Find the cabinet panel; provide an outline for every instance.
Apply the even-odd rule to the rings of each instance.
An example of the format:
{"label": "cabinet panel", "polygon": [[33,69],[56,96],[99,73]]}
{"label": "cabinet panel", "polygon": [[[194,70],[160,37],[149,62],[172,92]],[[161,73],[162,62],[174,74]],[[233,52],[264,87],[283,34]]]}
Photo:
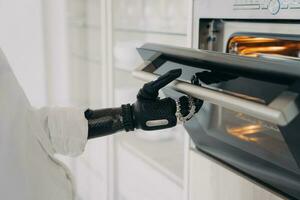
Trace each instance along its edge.
{"label": "cabinet panel", "polygon": [[192,150],[189,153],[190,158],[189,165],[189,192],[190,200],[242,200],[282,200],[284,199],[268,191],[227,169],[215,163],[202,155]]}
{"label": "cabinet panel", "polygon": [[[131,71],[139,65],[142,60],[135,49],[148,42],[152,42],[164,44],[172,44],[180,46],[187,46],[187,30],[188,1],[180,0],[114,0],[112,3],[113,14],[112,12],[112,62],[114,69],[114,102],[116,106],[129,102],[134,102],[138,91],[144,83],[136,80],[131,76]],[[136,132],[135,134],[121,135],[114,137],[117,151],[115,153],[116,164],[115,162],[116,171],[114,180],[115,184],[114,188],[117,199],[123,200],[146,199],[153,200],[178,199],[182,199],[183,189],[183,168],[184,164],[183,143],[183,136],[184,132],[182,128],[178,127],[167,130],[148,132]]]}
{"label": "cabinet panel", "polygon": [[135,49],[139,47],[148,42],[163,44],[175,44],[182,47],[186,46],[186,36],[182,35],[166,34],[162,34],[150,32],[134,31],[119,29],[114,32],[114,48],[113,46],[114,63],[115,67],[121,69],[131,71],[139,65],[142,61],[142,60]]}
{"label": "cabinet panel", "polygon": [[119,0],[115,0],[113,4],[114,14],[114,27],[117,29],[123,29],[139,31],[154,32],[162,32],[168,34],[186,34],[186,24],[188,12],[187,5],[188,7],[188,1],[178,0]]}
{"label": "cabinet panel", "polygon": [[126,168],[122,165],[118,165],[117,170],[117,174],[119,179],[118,183],[119,197],[118,199],[127,200],[164,200],[168,199],[177,200],[182,200],[182,190],[180,186],[163,174],[158,171],[152,166],[148,164],[141,157],[137,156],[128,149],[123,147],[124,146],[119,146],[118,151],[118,162],[123,163],[127,163]]}

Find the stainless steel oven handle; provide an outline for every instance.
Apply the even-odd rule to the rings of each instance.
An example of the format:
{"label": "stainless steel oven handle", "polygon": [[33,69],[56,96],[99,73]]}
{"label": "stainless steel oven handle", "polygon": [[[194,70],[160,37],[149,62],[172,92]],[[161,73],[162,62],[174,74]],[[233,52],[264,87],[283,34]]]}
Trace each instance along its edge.
{"label": "stainless steel oven handle", "polygon": [[[170,86],[175,90],[216,105],[238,112],[246,114],[261,120],[282,126],[286,126],[299,114],[299,110],[296,105],[295,101],[298,95],[297,93],[286,91],[281,94],[268,105],[266,105],[238,97],[227,94],[203,87],[177,80],[172,82]],[[140,67],[133,71],[133,76],[144,81],[152,81],[158,78],[159,76],[149,72],[141,71],[143,67],[144,67],[150,63],[146,62]]]}

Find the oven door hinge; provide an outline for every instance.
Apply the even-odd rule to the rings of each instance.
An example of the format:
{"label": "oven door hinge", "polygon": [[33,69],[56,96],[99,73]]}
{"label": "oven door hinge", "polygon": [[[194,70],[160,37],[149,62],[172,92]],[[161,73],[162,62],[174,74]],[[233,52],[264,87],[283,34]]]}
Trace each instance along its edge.
{"label": "oven door hinge", "polygon": [[220,34],[222,29],[222,24],[223,24],[221,20],[214,19],[212,20],[203,20],[200,22],[199,39],[199,45],[200,49],[203,49],[215,51],[218,49],[218,45],[220,45],[218,40],[220,38]]}

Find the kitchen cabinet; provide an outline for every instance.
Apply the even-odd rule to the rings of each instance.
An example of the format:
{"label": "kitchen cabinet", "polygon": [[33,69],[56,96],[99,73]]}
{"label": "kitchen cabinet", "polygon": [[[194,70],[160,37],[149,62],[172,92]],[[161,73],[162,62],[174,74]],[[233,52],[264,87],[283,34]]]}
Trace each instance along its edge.
{"label": "kitchen cabinet", "polygon": [[[127,143],[119,144],[117,150],[118,160],[117,169],[118,181],[116,184],[116,188],[118,188],[118,199],[127,200],[141,199],[148,200],[166,200],[164,199],[181,200],[182,198],[182,186],[180,182],[174,181],[174,177],[171,175],[165,175],[161,172],[168,169],[159,170],[158,166],[154,164],[153,160],[148,159],[152,149],[148,151],[141,152],[142,148],[138,145],[146,144],[138,141],[137,145],[128,146],[131,145]],[[134,145],[134,142],[130,143]],[[173,166],[171,170],[174,170]],[[157,150],[159,151],[159,147]]]}
{"label": "kitchen cabinet", "polygon": [[[148,42],[152,42],[166,44],[172,44],[180,46],[187,46],[187,31],[188,1],[180,0],[113,0],[112,5],[113,10],[112,39],[112,53],[114,73],[114,94],[116,106],[129,102],[133,103],[136,99],[136,95],[144,83],[136,80],[131,76],[131,71],[139,65],[142,60],[135,49]],[[160,131],[148,132],[142,132],[123,134],[114,137],[115,143],[115,195],[114,199],[125,200],[146,199],[157,200],[170,199],[179,200],[183,199],[184,161],[184,135],[186,134],[183,128],[179,126],[173,129]]]}
{"label": "kitchen cabinet", "polygon": [[282,200],[286,198],[278,196],[264,188],[235,173],[227,168],[212,161],[202,154],[193,150],[189,150],[189,172],[188,176],[189,194],[189,200],[232,200]]}
{"label": "kitchen cabinet", "polygon": [[[59,54],[57,62],[60,66],[54,65],[55,73],[52,75],[53,83],[62,79],[65,81],[55,88],[55,98],[61,94],[67,96],[67,101],[62,102],[56,101],[50,102],[59,105],[75,106],[94,109],[108,106],[105,99],[109,97],[111,93],[107,88],[112,80],[107,73],[108,65],[106,65],[106,49],[103,41],[105,36],[103,30],[103,22],[107,19],[103,13],[105,9],[104,4],[106,0],[68,0],[62,1],[61,0],[48,2],[46,10],[52,9],[55,20],[59,14],[56,10],[64,8],[60,18],[59,23],[57,21],[53,22],[52,28],[56,28],[61,23],[64,28],[63,34],[61,30],[55,29],[65,38],[55,38],[54,42],[58,41],[64,44],[64,50],[59,49]],[[76,189],[79,199],[99,200],[104,199],[109,199],[109,172],[114,169],[108,164],[110,160],[109,151],[109,141],[110,137],[106,137],[88,141],[84,152],[80,157],[70,159],[62,158],[70,168],[74,177],[76,184]],[[64,80],[58,72],[65,71]],[[54,47],[50,55],[55,55],[57,50]],[[62,54],[64,55],[65,61],[62,66]],[[57,37],[56,32],[52,34]],[[66,90],[62,90],[65,86]]]}
{"label": "kitchen cabinet", "polygon": [[[90,78],[94,72],[102,73],[103,59],[104,55],[105,55],[102,42],[103,33],[102,32],[101,20],[103,17],[101,14],[101,8],[102,0],[80,0],[70,1],[70,0],[66,2],[67,15],[66,13],[67,35],[68,42],[67,43],[70,77],[70,97],[74,104],[78,104],[82,106],[100,106],[101,102],[96,105],[90,105],[95,101],[90,95],[96,92],[99,87],[96,87],[97,82],[93,83],[94,79]],[[103,91],[99,91],[100,94]]]}

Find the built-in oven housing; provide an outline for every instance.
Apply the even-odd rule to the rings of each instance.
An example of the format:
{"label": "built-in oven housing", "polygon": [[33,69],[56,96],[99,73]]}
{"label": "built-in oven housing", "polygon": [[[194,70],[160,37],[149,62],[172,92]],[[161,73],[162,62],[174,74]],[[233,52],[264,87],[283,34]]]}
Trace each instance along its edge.
{"label": "built-in oven housing", "polygon": [[[209,142],[200,142],[204,137],[193,135],[194,139],[203,144],[202,148],[197,143],[191,148],[196,148],[201,151],[228,165],[235,170],[245,174],[252,179],[290,198],[295,198],[300,199],[300,161],[300,136],[295,137],[300,127],[300,120],[298,119],[292,124],[285,128],[264,122],[237,112],[231,111],[215,105],[209,104],[205,108],[210,117],[206,115],[198,116],[202,124],[202,131],[207,133],[221,141],[220,145],[207,145]],[[265,38],[274,38],[282,40],[289,40],[299,44],[300,38],[300,5],[298,1],[276,1],[275,4],[279,6],[276,13],[272,12],[274,1],[257,1],[247,2],[242,0],[238,1],[226,1],[222,3],[215,1],[202,1],[202,2],[195,0],[194,6],[192,47],[196,49],[205,49],[214,51],[230,53],[230,40],[236,36],[249,36]],[[254,97],[265,102],[270,102],[276,95],[292,86],[284,85],[280,85],[243,78],[218,85],[218,87],[233,92],[248,96]],[[194,133],[193,126],[193,121],[190,126],[186,126],[190,133]],[[273,54],[261,54],[274,60]],[[230,144],[230,147],[222,147],[222,142]],[[236,153],[236,156],[229,155],[231,151]],[[244,157],[240,159],[233,158],[233,157]],[[217,137],[213,134],[222,134]],[[251,144],[260,142],[260,144],[252,145]],[[260,7],[254,9],[255,5]],[[295,57],[299,57],[299,52]],[[293,139],[288,138],[292,135]]]}

